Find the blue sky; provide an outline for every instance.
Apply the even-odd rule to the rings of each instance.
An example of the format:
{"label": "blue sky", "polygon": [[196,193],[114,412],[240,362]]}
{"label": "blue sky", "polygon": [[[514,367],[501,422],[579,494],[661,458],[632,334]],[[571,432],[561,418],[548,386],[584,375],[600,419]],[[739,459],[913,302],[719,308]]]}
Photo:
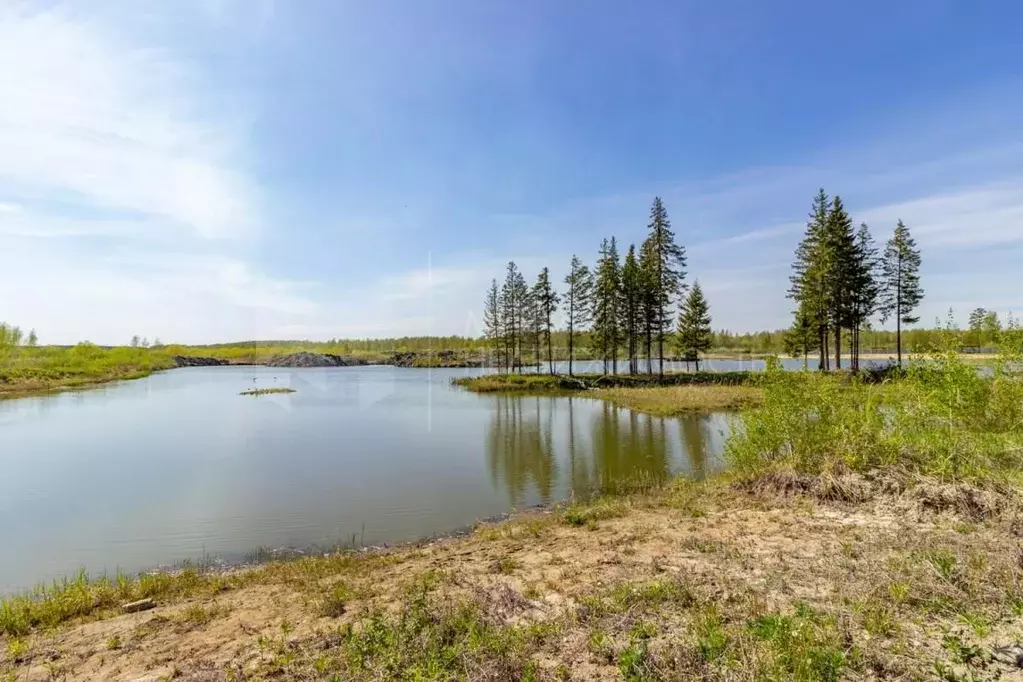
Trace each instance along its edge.
{"label": "blue sky", "polygon": [[643,239],[650,199],[662,195],[680,241],[688,248],[690,280],[699,277],[710,299],[716,327],[747,330],[788,325],[787,272],[816,188],[842,195],[856,222],[867,221],[882,242],[900,217],[911,228],[924,254],[925,323],[953,308],[962,321],[973,306],[1023,314],[1023,51],[1018,36],[1023,10],[1019,3],[927,1],[836,3],[734,1],[664,2],[201,0],[137,2],[6,0],[0,11],[0,319],[38,330],[42,342],[124,342],[134,334],[180,342],[478,332],[483,290],[515,258],[531,279],[544,264],[560,279],[573,252],[592,262],[601,238],[615,234],[623,244]]}

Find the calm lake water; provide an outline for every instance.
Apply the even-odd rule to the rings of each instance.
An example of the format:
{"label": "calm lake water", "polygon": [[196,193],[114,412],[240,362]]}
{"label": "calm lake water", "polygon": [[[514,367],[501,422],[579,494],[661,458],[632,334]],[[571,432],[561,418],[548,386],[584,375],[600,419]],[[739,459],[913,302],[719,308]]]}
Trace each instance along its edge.
{"label": "calm lake water", "polygon": [[[374,367],[288,370],[262,367],[183,368],[90,391],[0,402],[0,462],[6,483],[0,487],[0,594],[86,569],[92,573],[141,570],[207,555],[238,561],[258,548],[328,546],[357,537],[367,544],[391,543],[446,532],[516,508],[565,499],[611,481],[641,475],[657,480],[679,472],[699,478],[721,467],[720,453],[732,418],[724,413],[669,420],[640,415],[589,398],[476,395],[449,385],[450,378],[470,371]],[[293,387],[297,393],[254,398],[238,394],[249,387]]]}

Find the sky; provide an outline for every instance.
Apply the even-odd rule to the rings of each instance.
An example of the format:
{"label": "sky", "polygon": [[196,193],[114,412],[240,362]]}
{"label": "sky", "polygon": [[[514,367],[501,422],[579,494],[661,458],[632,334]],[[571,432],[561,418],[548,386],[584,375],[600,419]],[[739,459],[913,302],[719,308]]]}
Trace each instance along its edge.
{"label": "sky", "polygon": [[717,328],[745,331],[788,326],[792,304],[785,297],[790,262],[818,187],[841,196],[856,223],[867,222],[882,243],[902,218],[923,250],[924,324],[953,310],[961,323],[975,306],[1023,316],[1023,4],[1002,0],[974,3],[946,0],[848,3],[674,0],[551,2],[547,0],[66,0],[0,0],[0,320],[36,330],[42,343],[125,343],[135,334],[169,343],[479,333],[485,287],[514,259],[530,280],[546,265],[560,282],[574,253],[592,264],[602,238],[616,236],[623,246],[644,239],[651,200],[661,195],[688,258],[688,280],[700,279]]}

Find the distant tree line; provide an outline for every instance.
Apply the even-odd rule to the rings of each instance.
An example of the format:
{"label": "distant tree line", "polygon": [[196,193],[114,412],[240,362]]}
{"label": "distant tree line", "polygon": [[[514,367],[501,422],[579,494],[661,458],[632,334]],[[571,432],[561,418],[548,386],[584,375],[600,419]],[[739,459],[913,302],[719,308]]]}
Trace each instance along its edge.
{"label": "distant tree line", "polygon": [[[508,264],[502,286],[493,279],[484,302],[484,335],[496,357],[496,365],[507,371],[521,371],[526,363],[539,366],[545,360],[549,372],[554,373],[553,339],[562,335],[567,353],[569,375],[573,373],[574,363],[584,338],[593,357],[603,362],[604,373],[618,373],[620,360],[627,363],[629,372],[640,372],[639,357],[647,358],[646,371],[653,374],[656,356],[659,373],[664,374],[665,341],[673,337],[675,355],[699,363],[699,354],[712,346],[710,308],[697,282],[691,288],[685,283],[687,260],[684,247],[678,244],[662,199],[656,196],[650,210],[647,236],[638,249],[630,245],[622,262],[616,237],[602,240],[592,269],[574,254],[560,292],[551,285],[548,267],[541,270],[535,283],[530,286],[514,261]],[[565,325],[563,330],[555,330],[554,315],[560,308]]]}

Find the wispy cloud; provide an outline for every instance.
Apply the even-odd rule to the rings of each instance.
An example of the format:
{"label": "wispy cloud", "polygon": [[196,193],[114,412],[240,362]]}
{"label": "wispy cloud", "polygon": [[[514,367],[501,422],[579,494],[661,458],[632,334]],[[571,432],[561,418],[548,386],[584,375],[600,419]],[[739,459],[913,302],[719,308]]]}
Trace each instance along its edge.
{"label": "wispy cloud", "polygon": [[206,237],[242,236],[253,227],[254,195],[243,173],[232,165],[230,156],[236,145],[229,127],[201,113],[201,102],[191,94],[196,85],[189,70],[165,49],[128,44],[121,33],[73,11],[69,3],[38,12],[34,5],[17,3],[0,7],[0,63],[7,65],[0,73],[0,175],[6,195],[40,209],[52,203],[138,217],[138,231],[172,229]]}

